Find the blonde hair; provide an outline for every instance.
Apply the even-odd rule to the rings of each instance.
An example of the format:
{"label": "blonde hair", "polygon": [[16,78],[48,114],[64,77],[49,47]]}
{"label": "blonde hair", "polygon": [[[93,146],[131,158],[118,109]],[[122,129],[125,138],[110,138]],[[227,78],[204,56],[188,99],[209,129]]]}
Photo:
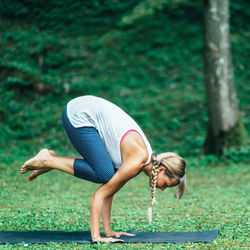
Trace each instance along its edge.
{"label": "blonde hair", "polygon": [[186,185],[186,164],[183,158],[178,155],[178,154],[170,152],[165,152],[167,153],[162,153],[158,155],[154,154],[153,152],[151,157],[152,167],[152,171],[150,180],[151,192],[151,199],[150,206],[148,210],[148,219],[150,224],[152,221],[152,207],[155,202],[156,202],[155,197],[156,189],[157,175],[157,171],[160,166],[161,166],[165,167],[165,171],[168,177],[171,178],[178,178],[179,182],[178,187],[176,191],[175,196],[177,199],[181,199],[184,193]]}

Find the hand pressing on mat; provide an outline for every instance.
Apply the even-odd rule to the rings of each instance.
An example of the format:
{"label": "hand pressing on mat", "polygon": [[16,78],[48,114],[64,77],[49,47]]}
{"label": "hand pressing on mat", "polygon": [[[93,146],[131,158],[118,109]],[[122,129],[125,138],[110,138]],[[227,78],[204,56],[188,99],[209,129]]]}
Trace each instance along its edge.
{"label": "hand pressing on mat", "polygon": [[135,236],[135,234],[128,233],[124,232],[117,232],[111,231],[107,233],[105,233],[106,236],[110,236],[118,238],[121,236]]}
{"label": "hand pressing on mat", "polygon": [[99,237],[91,240],[94,242],[110,242],[108,243],[117,242],[124,242],[124,240],[113,238],[110,237],[108,238]]}

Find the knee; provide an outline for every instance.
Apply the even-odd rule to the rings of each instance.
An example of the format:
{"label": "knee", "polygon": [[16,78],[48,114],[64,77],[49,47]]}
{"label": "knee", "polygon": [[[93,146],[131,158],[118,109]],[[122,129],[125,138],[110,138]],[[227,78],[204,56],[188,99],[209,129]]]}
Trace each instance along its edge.
{"label": "knee", "polygon": [[107,171],[103,171],[103,172],[98,174],[98,178],[100,183],[106,183],[112,178],[114,174],[114,169],[113,171],[111,170]]}

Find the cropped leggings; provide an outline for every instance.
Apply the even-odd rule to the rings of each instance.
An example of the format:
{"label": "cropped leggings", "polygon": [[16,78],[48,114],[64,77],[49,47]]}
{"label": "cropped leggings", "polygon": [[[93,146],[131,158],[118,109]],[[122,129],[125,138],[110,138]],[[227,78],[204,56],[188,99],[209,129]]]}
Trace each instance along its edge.
{"label": "cropped leggings", "polygon": [[74,167],[74,174],[76,177],[97,183],[105,183],[109,181],[115,173],[115,170],[110,157],[100,136],[97,130],[93,127],[83,127],[77,128],[73,127],[68,118],[67,113],[67,107],[66,105],[62,113],[62,121],[67,135],[71,142],[75,148],[80,154],[84,159],[75,159],[73,167]]}

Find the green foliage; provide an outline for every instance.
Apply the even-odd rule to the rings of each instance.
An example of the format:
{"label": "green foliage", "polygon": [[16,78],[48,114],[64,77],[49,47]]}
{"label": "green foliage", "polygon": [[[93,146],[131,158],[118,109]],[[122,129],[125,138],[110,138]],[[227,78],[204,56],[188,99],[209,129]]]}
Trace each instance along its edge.
{"label": "green foliage", "polygon": [[[138,3],[133,9],[129,15],[125,15],[121,20],[121,25],[130,25],[132,24],[139,19],[148,16],[152,15],[167,8],[172,10],[170,11],[174,12],[176,7],[177,8],[181,8],[183,3],[183,5],[186,5],[187,1],[185,0],[143,0]],[[197,1],[192,1],[192,4],[195,5],[197,4]]]}
{"label": "green foliage", "polygon": [[138,0],[129,0],[120,2],[120,3],[115,0],[107,0],[103,1],[99,0],[85,1],[77,1],[67,0],[59,1],[53,0],[49,1],[25,0],[24,1],[16,0],[12,1],[2,0],[0,3],[0,15],[9,20],[21,22],[25,25],[28,22],[34,23],[41,29],[49,29],[58,32],[65,32],[75,35],[85,34],[86,35],[96,34],[96,32],[103,33],[113,27],[116,22],[121,18],[122,14],[130,9],[140,1]]}
{"label": "green foliage", "polygon": [[[27,149],[21,151],[23,155],[45,146],[65,153],[71,147],[65,136],[60,119],[63,106],[72,98],[79,95],[92,94],[104,97],[118,105],[135,118],[148,137],[155,151],[175,151],[186,157],[196,157],[200,155],[208,121],[203,80],[202,53],[202,3],[198,1],[195,5],[190,1],[169,1],[160,9],[156,9],[152,15],[143,16],[135,20],[132,25],[123,27],[119,26],[122,17],[127,16],[141,1],[126,1],[122,3],[114,1],[83,3],[67,1],[15,1],[1,1],[0,38],[0,116],[0,152],[5,162],[9,161],[8,153],[20,152],[17,147]],[[249,75],[248,64],[250,47],[248,42],[249,36],[246,25],[249,15],[245,1],[231,1],[232,33],[232,45],[236,85],[240,101],[240,107],[243,112],[243,122],[249,134],[250,122],[248,98],[250,94],[248,83]],[[238,159],[247,159],[239,153]]]}
{"label": "green foliage", "polygon": [[232,162],[239,163],[241,161],[248,161],[249,159],[249,157],[250,147],[248,146],[244,147],[240,147],[239,149],[231,148],[229,150],[225,151],[222,157],[222,159],[226,162]]}

